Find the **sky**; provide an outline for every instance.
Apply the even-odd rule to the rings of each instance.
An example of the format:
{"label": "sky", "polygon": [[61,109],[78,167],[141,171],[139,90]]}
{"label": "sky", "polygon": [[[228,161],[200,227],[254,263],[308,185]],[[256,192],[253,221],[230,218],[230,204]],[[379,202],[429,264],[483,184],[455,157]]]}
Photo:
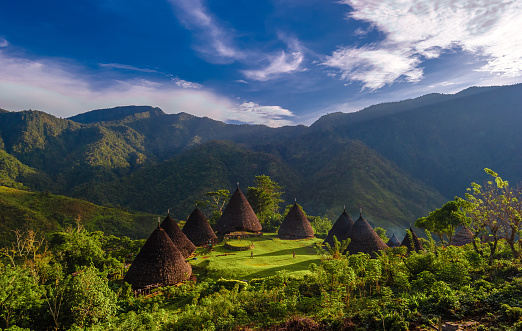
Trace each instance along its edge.
{"label": "sky", "polygon": [[0,5],[0,108],[12,111],[37,109],[63,118],[96,109],[128,105],[147,105],[159,107],[166,113],[184,112],[230,123],[264,124],[275,127],[300,124],[309,125],[326,113],[357,111],[373,104],[414,98],[430,93],[455,93],[471,86],[509,85],[522,82],[522,0],[183,0],[1,0]]}

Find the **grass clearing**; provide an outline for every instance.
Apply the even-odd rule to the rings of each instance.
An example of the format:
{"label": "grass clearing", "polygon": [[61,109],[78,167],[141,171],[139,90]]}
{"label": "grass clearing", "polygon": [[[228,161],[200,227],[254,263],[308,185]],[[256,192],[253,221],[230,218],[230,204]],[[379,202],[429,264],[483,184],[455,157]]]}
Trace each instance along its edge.
{"label": "grass clearing", "polygon": [[[275,275],[276,271],[287,270],[296,275],[303,275],[309,272],[308,268],[311,263],[320,264],[319,256],[314,246],[316,243],[320,243],[324,240],[318,238],[295,240],[280,240],[275,233],[266,233],[262,236],[243,239],[254,244],[254,249],[245,251],[234,251],[223,247],[224,243],[220,243],[214,246],[211,252],[205,253],[205,249],[199,247],[196,252],[198,254],[195,260],[189,260],[196,274],[206,269],[207,277],[216,278],[222,277],[231,279],[248,280]],[[253,257],[250,256],[253,251]],[[293,254],[295,251],[295,259]]]}

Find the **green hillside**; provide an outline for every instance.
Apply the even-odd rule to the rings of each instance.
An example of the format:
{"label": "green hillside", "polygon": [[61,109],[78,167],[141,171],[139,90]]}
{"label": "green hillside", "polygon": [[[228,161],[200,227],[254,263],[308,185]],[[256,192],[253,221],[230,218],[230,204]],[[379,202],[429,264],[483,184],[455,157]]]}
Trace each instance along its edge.
{"label": "green hillside", "polygon": [[126,236],[136,239],[146,238],[154,228],[157,219],[154,215],[142,213],[133,213],[118,209],[98,206],[86,201],[47,193],[31,192],[0,186],[0,247],[12,242],[14,238],[13,230],[25,231],[31,229],[41,234],[61,229],[69,226],[76,227],[78,218],[82,226],[91,231],[102,231],[108,235]]}
{"label": "green hillside", "polygon": [[61,119],[39,111],[0,112],[0,179],[5,185],[22,188],[19,183],[30,189],[83,198],[100,204],[113,203],[130,209],[158,213],[170,208],[178,218],[184,218],[199,198],[206,192],[219,189],[233,189],[237,180],[245,190],[257,175],[266,174],[285,187],[284,199],[290,203],[295,197],[311,215],[326,215],[336,219],[344,204],[352,215],[357,214],[356,203],[362,204],[368,217],[376,225],[403,226],[455,196],[463,193],[471,181],[482,181],[484,167],[492,168],[514,183],[522,180],[519,169],[522,164],[522,141],[519,137],[518,124],[522,122],[520,103],[522,84],[510,86],[468,89],[454,95],[432,94],[406,101],[376,105],[355,113],[325,115],[310,127],[302,126],[275,128],[258,125],[232,125],[206,118],[199,118],[185,113],[165,114],[160,109],[146,106],[131,106],[97,110],[75,116],[70,119]]}

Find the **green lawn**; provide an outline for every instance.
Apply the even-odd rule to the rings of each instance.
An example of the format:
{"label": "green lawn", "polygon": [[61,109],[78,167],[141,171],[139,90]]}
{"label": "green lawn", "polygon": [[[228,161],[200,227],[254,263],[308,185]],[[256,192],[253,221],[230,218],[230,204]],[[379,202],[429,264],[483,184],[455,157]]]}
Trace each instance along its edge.
{"label": "green lawn", "polygon": [[[308,266],[312,263],[320,264],[320,260],[315,248],[315,243],[320,243],[324,240],[316,238],[297,240],[280,240],[275,233],[266,233],[260,237],[249,238],[246,240],[252,241],[255,247],[253,250],[241,251],[234,251],[224,248],[222,243],[216,245],[210,253],[203,253],[204,249],[198,247],[196,259],[189,261],[197,274],[202,268],[206,269],[208,277],[217,278],[221,277],[230,279],[247,280],[274,275],[278,271],[283,270],[287,270],[297,275],[301,275],[308,272]],[[295,258],[292,256],[295,250]],[[251,258],[251,252],[253,252],[253,258]]]}

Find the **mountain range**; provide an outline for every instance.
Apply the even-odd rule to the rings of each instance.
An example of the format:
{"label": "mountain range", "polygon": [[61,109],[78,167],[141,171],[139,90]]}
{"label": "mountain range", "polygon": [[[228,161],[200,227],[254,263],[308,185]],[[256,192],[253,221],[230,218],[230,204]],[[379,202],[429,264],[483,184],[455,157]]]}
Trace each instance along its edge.
{"label": "mountain range", "polygon": [[470,88],[453,95],[433,94],[405,101],[375,105],[354,113],[336,113],[325,115],[309,127],[303,125],[272,128],[260,125],[235,125],[183,113],[167,114],[160,109],[148,106],[128,106],[95,110],[64,119],[34,110],[15,112],[0,110],[0,185],[21,189],[50,192],[88,200],[96,204],[115,205],[142,212],[163,213],[169,208],[173,216],[184,220],[193,208],[194,201],[202,199],[206,192],[222,189],[234,190],[237,181],[243,190],[252,185],[255,176],[266,174],[284,187],[284,198],[287,204],[296,200],[310,215],[326,215],[335,220],[345,207],[352,217],[359,215],[358,203],[362,207],[365,217],[375,225],[398,230],[458,195],[462,197],[472,181],[480,183],[486,178],[483,169],[487,167],[499,173],[503,178],[516,183],[522,179],[522,136],[519,130],[522,119],[522,84],[509,86]]}

